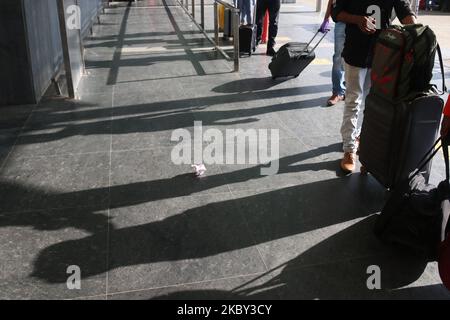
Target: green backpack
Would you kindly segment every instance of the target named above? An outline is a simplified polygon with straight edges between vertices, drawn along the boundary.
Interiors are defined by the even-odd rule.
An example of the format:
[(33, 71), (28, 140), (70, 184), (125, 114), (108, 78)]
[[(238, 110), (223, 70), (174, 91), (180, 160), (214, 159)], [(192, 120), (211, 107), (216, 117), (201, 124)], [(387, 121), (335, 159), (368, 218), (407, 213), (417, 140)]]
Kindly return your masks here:
[(424, 26), (420, 24), (400, 26), (393, 26), (382, 31), (379, 36), (375, 47), (374, 57), (371, 74), (372, 84), (371, 92), (389, 99), (393, 101), (402, 101), (409, 100), (428, 92), (432, 89), (430, 82), (433, 76), (433, 70), (435, 61), (436, 51), (438, 53), (441, 69), (443, 82), (441, 94), (446, 91), (442, 55), (434, 33), (428, 26)]

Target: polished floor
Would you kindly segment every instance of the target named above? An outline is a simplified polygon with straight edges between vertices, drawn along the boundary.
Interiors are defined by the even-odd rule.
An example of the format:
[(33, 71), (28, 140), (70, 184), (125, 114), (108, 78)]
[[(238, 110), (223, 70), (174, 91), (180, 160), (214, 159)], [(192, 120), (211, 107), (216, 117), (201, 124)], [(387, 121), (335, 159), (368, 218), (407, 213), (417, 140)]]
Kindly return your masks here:
[[(317, 51), (317, 59), (296, 79), (272, 81), (267, 66), (270, 61), (262, 45), (251, 58), (241, 58), (241, 72), (232, 72), (233, 65), (214, 52), (209, 43), (174, 0), (145, 1), (129, 6), (123, 4), (108, 8), (86, 43), (86, 72), (79, 90), (80, 99), (45, 98), (38, 106), (8, 107), (1, 109), (0, 130), (0, 299), (215, 299), (450, 299), (450, 294), (440, 283), (436, 265), (380, 243), (372, 233), (373, 223), (385, 200), (386, 192), (372, 177), (359, 175), (343, 176), (340, 172), (341, 142), (339, 132), (343, 106), (325, 107), (330, 92), (331, 58), (333, 49), (332, 36), (328, 35)], [(177, 142), (171, 141), (172, 131), (183, 127), (193, 134), (194, 121), (202, 121), (204, 129), (279, 129), (280, 169), (277, 175), (262, 176), (258, 165), (208, 164), (205, 178), (195, 179), (190, 165), (174, 165), (170, 155)], [(308, 41), (321, 19), (308, 6), (286, 6), (282, 8), (278, 45), (291, 40)], [(370, 291), (367, 286), (368, 266), (380, 266), (382, 289)], [(67, 288), (67, 267), (77, 265), (81, 271), (81, 289)], [(433, 164), (432, 182), (437, 183), (443, 176), (443, 161), (440, 155)], [(211, 31), (212, 6), (206, 6), (207, 30)]]

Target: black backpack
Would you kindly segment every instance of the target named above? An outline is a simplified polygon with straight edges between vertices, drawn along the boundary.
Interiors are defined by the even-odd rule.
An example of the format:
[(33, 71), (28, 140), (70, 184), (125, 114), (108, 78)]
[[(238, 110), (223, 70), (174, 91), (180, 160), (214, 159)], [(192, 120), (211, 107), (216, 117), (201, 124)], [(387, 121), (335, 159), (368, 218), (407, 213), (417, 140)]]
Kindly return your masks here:
[(448, 148), (447, 145), (443, 147), (446, 165), (446, 180), (442, 181), (438, 187), (427, 183), (425, 179), (420, 172), (439, 150), (442, 146), (436, 147), (441, 140), (440, 138), (425, 156), (420, 163), (415, 171), (411, 173), (410, 177), (397, 186), (392, 192), (388, 200), (377, 219), (374, 230), (376, 235), (383, 241), (388, 243), (397, 245), (403, 248), (408, 248), (420, 255), (435, 260), (437, 259), (439, 245), (448, 235), (450, 231), (450, 224), (449, 220), (450, 212), (450, 197)]

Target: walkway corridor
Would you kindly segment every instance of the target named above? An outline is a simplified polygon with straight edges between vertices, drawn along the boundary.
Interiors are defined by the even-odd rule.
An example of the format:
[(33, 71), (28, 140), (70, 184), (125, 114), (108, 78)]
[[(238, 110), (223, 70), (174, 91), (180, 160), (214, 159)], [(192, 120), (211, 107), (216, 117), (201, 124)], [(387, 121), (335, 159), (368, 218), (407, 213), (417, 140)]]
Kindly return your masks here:
[[(251, 58), (241, 58), (241, 73), (232, 72), (232, 64), (213, 51), (211, 45), (174, 0), (145, 0), (129, 6), (124, 3), (108, 8), (85, 45), (87, 74), (82, 81), (79, 100), (73, 101), (57, 98), (46, 98), (36, 107), (10, 107), (2, 109), (0, 123), (0, 299), (57, 299), (61, 298), (126, 299), (180, 298), (285, 299), (390, 299), (419, 298), (450, 299), (450, 293), (441, 285), (436, 264), (422, 261), (380, 243), (372, 233), (373, 222), (385, 199), (385, 191), (371, 176), (341, 176), (338, 165), (341, 154), (339, 127), (342, 115), (342, 105), (330, 108), (324, 106), (330, 91), (332, 36), (328, 36), (319, 48), (316, 61), (297, 79), (272, 81), (267, 66), (270, 61), (262, 45)], [(280, 167), (277, 175), (262, 176), (258, 165), (208, 164), (205, 178), (193, 178), (191, 165), (175, 165), (170, 156), (177, 141), (171, 141), (173, 130), (187, 128), (194, 140), (194, 121), (201, 121), (204, 129), (215, 128), (224, 134), (227, 129), (279, 129)], [(317, 15), (306, 8), (285, 7), (282, 11), (278, 45), (290, 40), (308, 41), (318, 24)], [(372, 265), (380, 266), (382, 274), (382, 290), (369, 290), (367, 268)], [(81, 289), (69, 290), (66, 284), (70, 265), (80, 266)], [(435, 161), (432, 182), (439, 181), (444, 171), (441, 158)], [(211, 21), (212, 7), (207, 6), (207, 18)]]

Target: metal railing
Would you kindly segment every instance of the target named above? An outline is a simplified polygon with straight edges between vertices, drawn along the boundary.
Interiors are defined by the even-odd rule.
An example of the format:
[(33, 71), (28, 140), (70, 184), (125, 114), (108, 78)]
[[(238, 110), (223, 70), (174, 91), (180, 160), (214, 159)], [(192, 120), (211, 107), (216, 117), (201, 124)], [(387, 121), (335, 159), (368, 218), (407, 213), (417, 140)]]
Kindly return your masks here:
[(214, 0), (214, 37), (216, 48), (220, 49), (219, 44), (219, 30), (218, 19), (219, 21), (218, 13), (219, 15), (218, 8), (218, 4), (222, 5), (227, 9), (229, 9), (232, 15), (232, 22), (231, 20), (233, 38), (234, 50), (234, 71), (239, 71), (239, 56), (240, 52), (239, 43), (239, 36), (240, 14), (240, 10), (229, 3), (222, 0)]
[[(204, 0), (200, 0), (200, 23), (197, 22), (195, 16), (195, 9), (196, 7), (195, 0), (191, 0), (191, 12), (189, 9), (189, 0), (177, 0), (180, 5), (191, 18), (194, 23), (204, 35), (213, 45), (215, 50), (224, 56), (229, 61), (234, 60), (234, 71), (239, 72), (239, 55), (240, 51), (239, 46), (239, 36), (240, 14), (240, 10), (230, 3), (223, 0), (214, 0), (213, 11), (214, 9), (214, 40), (207, 34), (205, 26), (205, 5)], [(218, 14), (218, 4), (222, 5), (232, 13), (232, 26), (233, 44), (234, 50), (233, 59), (221, 48), (219, 38), (219, 27), (218, 23), (219, 19)]]
[[(234, 71), (239, 71), (239, 56), (240, 52), (239, 45), (239, 38), (240, 10), (230, 3), (224, 0), (214, 0), (214, 40), (207, 34), (205, 26), (205, 4), (204, 0), (200, 0), (200, 24), (196, 20), (195, 10), (196, 6), (195, 0), (177, 0), (180, 5), (191, 18), (194, 23), (202, 32), (207, 39), (213, 44), (215, 49), (223, 55), (227, 60), (234, 60)], [(219, 37), (218, 14), (218, 6), (219, 4), (230, 10), (232, 17), (232, 29), (234, 53), (233, 59), (220, 47)], [(325, 0), (316, 0), (316, 12), (321, 12), (324, 8)], [(411, 0), (413, 10), (418, 2), (418, 0)]]

